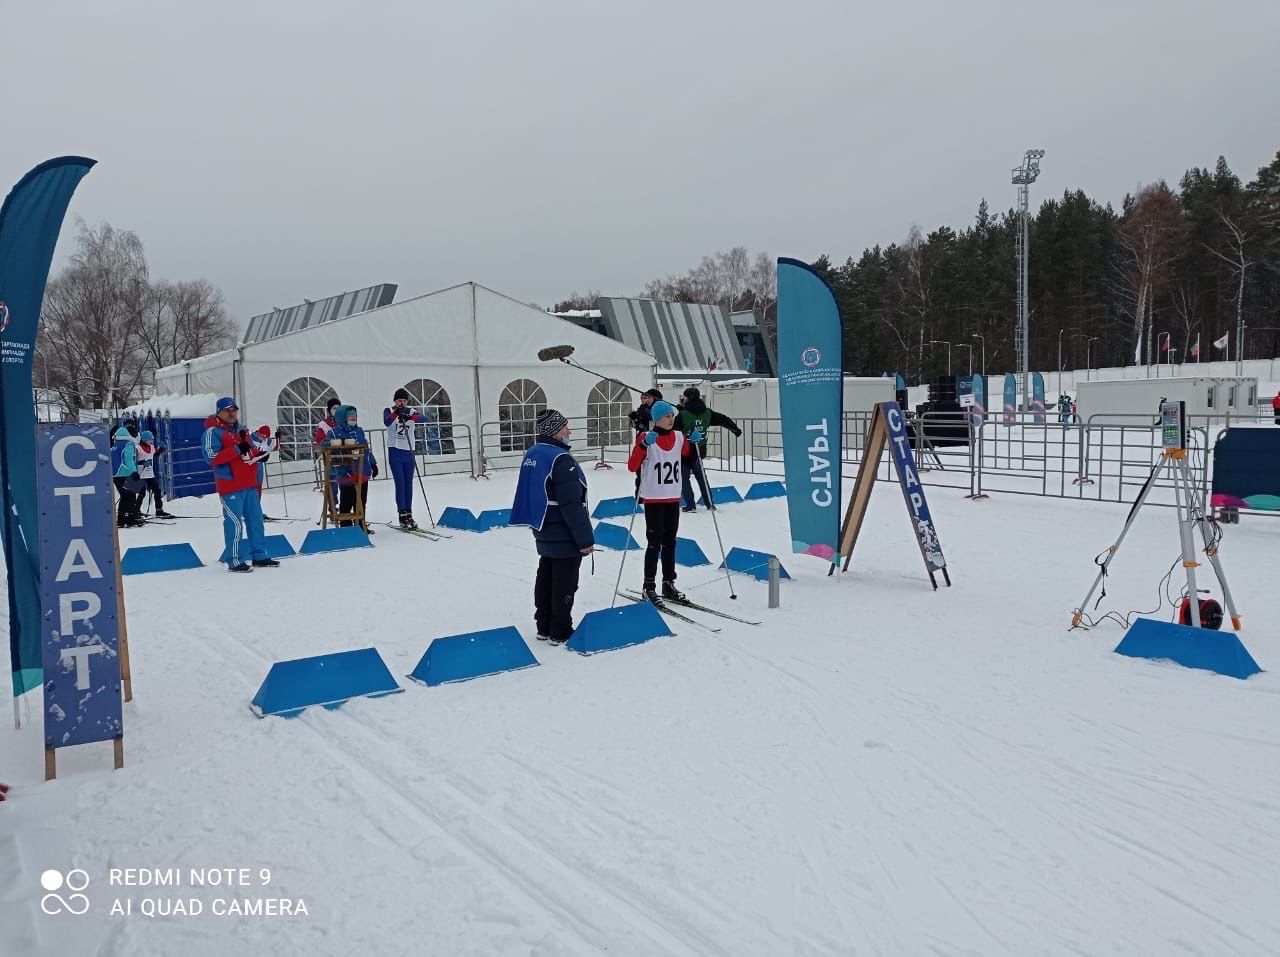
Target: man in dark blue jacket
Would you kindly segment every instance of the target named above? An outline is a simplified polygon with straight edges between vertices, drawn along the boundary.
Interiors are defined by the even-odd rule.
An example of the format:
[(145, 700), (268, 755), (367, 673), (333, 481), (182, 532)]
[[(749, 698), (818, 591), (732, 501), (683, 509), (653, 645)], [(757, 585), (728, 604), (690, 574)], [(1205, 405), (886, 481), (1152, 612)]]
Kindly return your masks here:
[(531, 526), (540, 558), (534, 591), (537, 638), (562, 645), (573, 633), (572, 611), (583, 557), (593, 550), (594, 538), (586, 506), (586, 477), (569, 450), (568, 440), (571, 430), (565, 417), (555, 410), (548, 409), (538, 414), (536, 421), (537, 441), (526, 453), (520, 471), (510, 524)]

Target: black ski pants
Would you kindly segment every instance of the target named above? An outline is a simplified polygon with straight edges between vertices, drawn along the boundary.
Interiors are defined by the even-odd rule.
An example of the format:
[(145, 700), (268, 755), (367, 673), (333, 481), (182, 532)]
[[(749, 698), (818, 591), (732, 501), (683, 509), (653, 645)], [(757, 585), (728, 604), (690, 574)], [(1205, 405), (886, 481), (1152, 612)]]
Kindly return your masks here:
[(572, 615), (575, 594), (578, 589), (582, 555), (568, 558), (540, 558), (535, 583), (534, 595), (535, 603), (535, 622), (538, 634), (548, 636), (556, 641), (567, 641), (574, 629)]
[(644, 503), (647, 546), (644, 558), (644, 585), (654, 585), (660, 560), (662, 568), (662, 581), (667, 582), (676, 580), (675, 550), (680, 518), (680, 501), (668, 502)]
[(338, 486), (339, 492), (339, 513), (351, 513), (355, 511), (356, 495), (359, 494), (361, 503), (365, 508), (365, 519), (367, 525), (368, 517), (367, 512), (368, 482), (364, 482), (356, 484), (347, 484)]
[(142, 494), (135, 493), (128, 490), (125, 485), (127, 479), (122, 476), (114, 476), (113, 483), (117, 489), (118, 499), (116, 517), (118, 526), (141, 521), (141, 507), (143, 499)]
[[(158, 513), (163, 511), (163, 500), (161, 488), (157, 478), (153, 477), (145, 480), (147, 488), (150, 492), (155, 512)], [(145, 495), (140, 496), (140, 502), (145, 502)]]

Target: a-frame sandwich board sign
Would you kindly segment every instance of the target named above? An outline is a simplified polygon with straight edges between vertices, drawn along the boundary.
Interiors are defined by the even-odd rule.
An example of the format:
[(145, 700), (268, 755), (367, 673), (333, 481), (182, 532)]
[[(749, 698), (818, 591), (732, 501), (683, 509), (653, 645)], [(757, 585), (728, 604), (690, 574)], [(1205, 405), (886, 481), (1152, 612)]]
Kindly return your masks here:
[(851, 562), (854, 546), (863, 523), (878, 469), (886, 446), (889, 450), (918, 545), (933, 587), (938, 588), (936, 576), (940, 572), (947, 587), (951, 585), (948, 569), (928, 507), (923, 486), (920, 482), (904, 417), (897, 401), (877, 403), (868, 429), (864, 453), (841, 530), (840, 553), (845, 556), (843, 571), (847, 571)]

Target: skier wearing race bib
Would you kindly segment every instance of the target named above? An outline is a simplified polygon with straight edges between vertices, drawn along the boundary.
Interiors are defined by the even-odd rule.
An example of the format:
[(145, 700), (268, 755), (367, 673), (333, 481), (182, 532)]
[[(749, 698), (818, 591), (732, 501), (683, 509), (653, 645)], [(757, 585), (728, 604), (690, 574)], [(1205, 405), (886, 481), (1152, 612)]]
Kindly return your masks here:
[(138, 475), (152, 495), (156, 518), (170, 518), (175, 517), (164, 510), (162, 494), (156, 472), (156, 457), (165, 452), (165, 448), (157, 446), (154, 441), (154, 434), (149, 430), (143, 430), (135, 452)]
[(394, 391), (393, 406), (384, 409), (383, 418), (387, 433), (387, 460), (392, 472), (400, 528), (414, 529), (418, 527), (412, 515), (413, 483), (416, 472), (415, 463), (416, 425), (424, 421), (422, 415), (408, 405), (410, 395), (406, 389), (401, 388)]
[(662, 597), (683, 601), (686, 597), (676, 588), (675, 549), (679, 524), (682, 481), (685, 469), (695, 452), (693, 445), (703, 437), (696, 429), (687, 437), (675, 429), (676, 408), (667, 402), (657, 400), (652, 407), (653, 429), (639, 434), (628, 462), (628, 469), (639, 474), (639, 496), (644, 502), (647, 546), (644, 558), (644, 579), (641, 592), (648, 601), (657, 603), (659, 599), (655, 586), (659, 562), (662, 569)]

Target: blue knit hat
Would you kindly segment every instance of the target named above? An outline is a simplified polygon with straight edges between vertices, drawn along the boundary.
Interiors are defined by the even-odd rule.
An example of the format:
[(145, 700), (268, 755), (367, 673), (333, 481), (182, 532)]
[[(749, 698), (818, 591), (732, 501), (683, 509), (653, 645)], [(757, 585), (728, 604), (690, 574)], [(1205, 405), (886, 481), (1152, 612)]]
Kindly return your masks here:
[(651, 408), (652, 421), (656, 424), (661, 419), (668, 415), (674, 415), (677, 411), (675, 406), (668, 402), (660, 400), (654, 403)]

